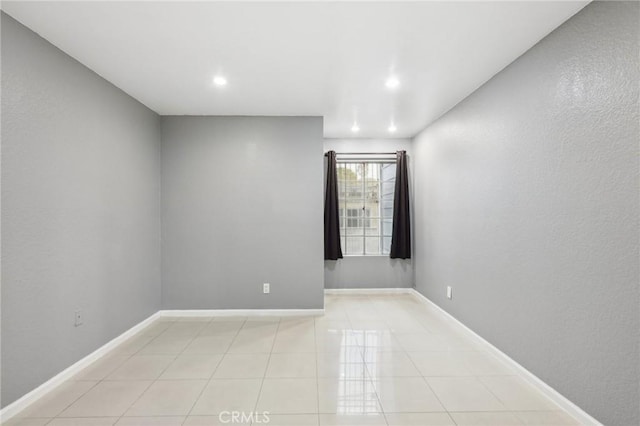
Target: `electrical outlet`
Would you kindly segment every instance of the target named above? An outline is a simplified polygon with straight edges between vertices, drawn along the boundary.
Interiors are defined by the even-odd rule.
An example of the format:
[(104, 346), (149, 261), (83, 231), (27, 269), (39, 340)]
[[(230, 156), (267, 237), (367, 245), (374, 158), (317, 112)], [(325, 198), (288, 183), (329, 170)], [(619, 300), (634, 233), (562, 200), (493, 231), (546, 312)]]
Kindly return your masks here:
[(77, 327), (83, 324), (83, 315), (81, 310), (76, 310), (75, 313), (75, 320), (74, 325)]
[(270, 292), (270, 284), (268, 283), (263, 283), (263, 293), (265, 294), (269, 294)]
[(451, 286), (447, 286), (447, 297), (448, 299), (452, 299), (452, 288)]

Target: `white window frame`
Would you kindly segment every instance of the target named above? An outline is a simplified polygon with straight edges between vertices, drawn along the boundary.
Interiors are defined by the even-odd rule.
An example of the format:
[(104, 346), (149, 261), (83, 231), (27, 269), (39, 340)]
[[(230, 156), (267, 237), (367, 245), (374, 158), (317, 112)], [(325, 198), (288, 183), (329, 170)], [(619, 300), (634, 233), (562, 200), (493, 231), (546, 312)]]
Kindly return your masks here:
[[(363, 215), (349, 216), (349, 210), (359, 210), (346, 206), (347, 195), (346, 194), (346, 181), (343, 190), (339, 187), (339, 198), (338, 202), (340, 210), (344, 223), (340, 223), (341, 239), (341, 244), (344, 243), (343, 251), (343, 255), (349, 257), (371, 257), (380, 256), (385, 257), (389, 255), (389, 252), (384, 250), (384, 238), (388, 238), (391, 236), (383, 234), (383, 216), (382, 209), (372, 218), (371, 210), (366, 207), (366, 179), (362, 179), (362, 205)], [(362, 253), (348, 253), (348, 238), (346, 229), (362, 228)], [(396, 164), (396, 159), (373, 159), (346, 159), (337, 161), (339, 169), (341, 164), (359, 164), (365, 167), (369, 165)], [(379, 244), (379, 249), (377, 253), (367, 253), (367, 237), (372, 238), (378, 238)], [(371, 229), (374, 221), (378, 221), (378, 235), (367, 235), (367, 229)], [(378, 185), (378, 199), (382, 202), (382, 174), (380, 171)], [(358, 225), (357, 227), (350, 226), (354, 219)], [(342, 184), (339, 178), (338, 185)]]

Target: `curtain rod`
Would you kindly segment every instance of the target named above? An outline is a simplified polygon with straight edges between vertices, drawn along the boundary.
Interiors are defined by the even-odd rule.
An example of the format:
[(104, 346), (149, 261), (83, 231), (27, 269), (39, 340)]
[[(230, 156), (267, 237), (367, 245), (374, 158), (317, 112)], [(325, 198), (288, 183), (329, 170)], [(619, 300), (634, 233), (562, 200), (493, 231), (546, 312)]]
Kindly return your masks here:
[[(336, 152), (336, 155), (396, 155), (396, 152)], [(326, 156), (327, 154), (328, 153), (323, 154)]]

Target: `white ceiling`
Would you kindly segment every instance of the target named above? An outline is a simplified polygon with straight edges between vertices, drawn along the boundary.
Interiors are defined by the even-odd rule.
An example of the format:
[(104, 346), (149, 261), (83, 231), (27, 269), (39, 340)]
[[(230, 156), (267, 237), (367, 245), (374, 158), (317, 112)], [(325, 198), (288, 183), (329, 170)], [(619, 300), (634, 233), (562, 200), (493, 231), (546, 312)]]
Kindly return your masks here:
[[(589, 1), (467, 2), (161, 2), (4, 2), (3, 10), (153, 110), (163, 115), (322, 115), (326, 137), (411, 137), (464, 98), (587, 4)], [(226, 75), (229, 84), (221, 89), (212, 85), (212, 76), (218, 73)], [(389, 75), (396, 75), (401, 83), (396, 90), (386, 89), (384, 82)], [(390, 121), (395, 121), (397, 132), (392, 135), (387, 131)], [(356, 136), (350, 130), (355, 119), (361, 131)]]

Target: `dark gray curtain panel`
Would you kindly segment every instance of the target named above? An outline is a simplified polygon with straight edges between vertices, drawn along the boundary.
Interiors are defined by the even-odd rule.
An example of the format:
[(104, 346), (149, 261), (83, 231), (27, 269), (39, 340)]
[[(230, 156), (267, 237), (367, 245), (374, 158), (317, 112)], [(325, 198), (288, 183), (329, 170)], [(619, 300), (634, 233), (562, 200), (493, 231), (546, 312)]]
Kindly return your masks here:
[(393, 219), (392, 241), (390, 251), (390, 258), (411, 259), (411, 241), (409, 189), (406, 151), (397, 151), (396, 179), (395, 184)]
[(337, 176), (336, 155), (335, 151), (328, 151), (326, 155), (327, 157), (327, 166), (324, 214), (324, 260), (335, 260), (343, 258), (340, 241), (339, 209), (338, 204), (338, 189)]

